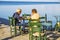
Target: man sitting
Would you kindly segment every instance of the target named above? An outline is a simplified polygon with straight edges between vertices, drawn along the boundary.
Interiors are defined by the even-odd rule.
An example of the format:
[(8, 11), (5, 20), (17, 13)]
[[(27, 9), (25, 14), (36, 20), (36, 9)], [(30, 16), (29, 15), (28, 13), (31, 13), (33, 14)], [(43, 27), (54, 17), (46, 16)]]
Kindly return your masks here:
[(17, 10), (13, 15), (13, 16), (15, 19), (15, 25), (20, 25), (17, 23), (21, 23), (20, 20), (20, 15), (22, 10), (21, 9), (17, 9)]

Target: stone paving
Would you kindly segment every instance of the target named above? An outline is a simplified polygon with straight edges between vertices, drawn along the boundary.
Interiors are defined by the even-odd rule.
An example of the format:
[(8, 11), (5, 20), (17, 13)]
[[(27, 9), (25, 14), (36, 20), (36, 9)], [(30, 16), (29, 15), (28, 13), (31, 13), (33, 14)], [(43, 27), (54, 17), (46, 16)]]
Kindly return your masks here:
[[(0, 27), (0, 40), (29, 40), (29, 34), (27, 34), (19, 35), (15, 37), (11, 37), (10, 33), (10, 29), (8, 25), (6, 25), (2, 24)], [(50, 38), (47, 40), (60, 40), (60, 33), (55, 31), (49, 31), (45, 32), (47, 33), (47, 38)]]

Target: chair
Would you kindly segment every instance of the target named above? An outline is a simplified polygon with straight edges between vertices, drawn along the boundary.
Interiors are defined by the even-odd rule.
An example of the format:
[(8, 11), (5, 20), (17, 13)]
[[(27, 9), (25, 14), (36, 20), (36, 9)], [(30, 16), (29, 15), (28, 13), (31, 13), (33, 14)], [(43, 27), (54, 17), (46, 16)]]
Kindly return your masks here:
[[(11, 17), (9, 17), (9, 21), (10, 27), (10, 31), (11, 37), (12, 35), (15, 36), (17, 35), (17, 29), (15, 23), (15, 18)], [(22, 29), (19, 25), (20, 29), (18, 29), (20, 34), (21, 33)]]
[[(35, 20), (30, 20), (29, 23), (29, 40), (42, 40), (42, 39), (46, 40), (46, 36), (45, 33), (42, 32), (42, 27), (41, 29), (42, 26), (40, 22), (39, 23), (38, 20), (33, 19)], [(38, 22), (32, 22), (35, 21), (36, 21)]]

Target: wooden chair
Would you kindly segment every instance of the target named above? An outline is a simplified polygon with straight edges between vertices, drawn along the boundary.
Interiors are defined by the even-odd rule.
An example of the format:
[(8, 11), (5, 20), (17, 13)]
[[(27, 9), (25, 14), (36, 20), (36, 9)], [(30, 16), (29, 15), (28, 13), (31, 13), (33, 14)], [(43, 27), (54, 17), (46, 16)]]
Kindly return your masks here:
[(10, 29), (11, 37), (12, 35), (16, 36), (17, 34), (17, 30), (18, 30), (20, 34), (22, 31), (22, 29), (19, 25), (20, 29), (17, 29), (16, 25), (15, 24), (15, 18), (11, 17), (9, 17), (9, 19)]

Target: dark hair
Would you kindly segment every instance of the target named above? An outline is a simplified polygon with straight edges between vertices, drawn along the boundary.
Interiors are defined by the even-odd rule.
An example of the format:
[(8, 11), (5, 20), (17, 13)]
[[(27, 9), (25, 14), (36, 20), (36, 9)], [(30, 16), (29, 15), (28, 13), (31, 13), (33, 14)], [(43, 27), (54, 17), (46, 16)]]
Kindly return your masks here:
[(36, 14), (37, 12), (37, 10), (36, 9), (32, 9), (32, 13), (34, 10)]

